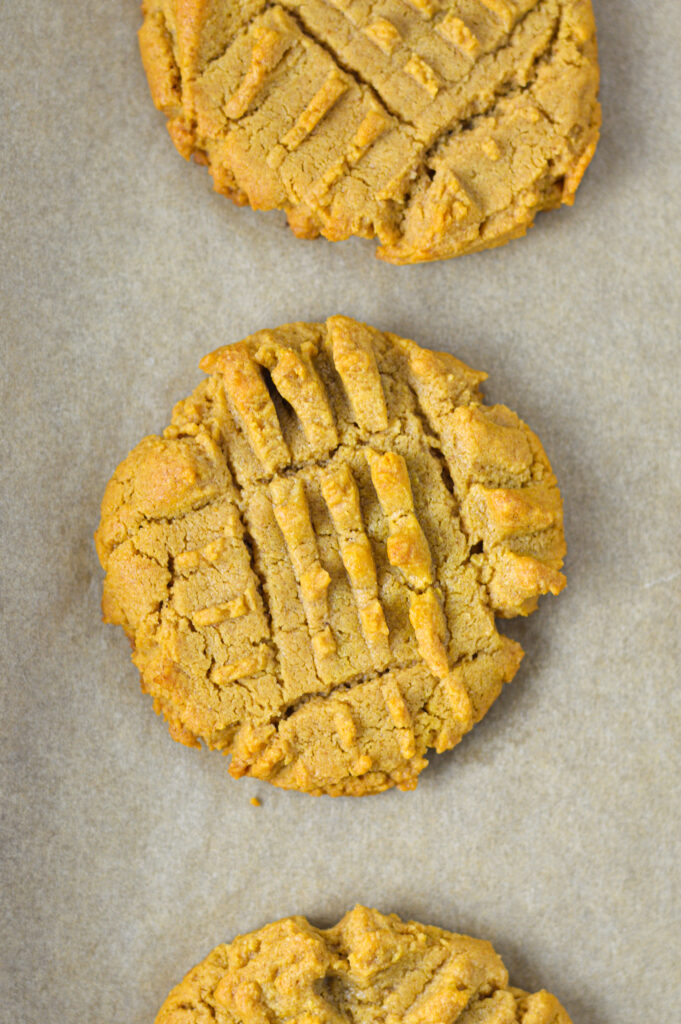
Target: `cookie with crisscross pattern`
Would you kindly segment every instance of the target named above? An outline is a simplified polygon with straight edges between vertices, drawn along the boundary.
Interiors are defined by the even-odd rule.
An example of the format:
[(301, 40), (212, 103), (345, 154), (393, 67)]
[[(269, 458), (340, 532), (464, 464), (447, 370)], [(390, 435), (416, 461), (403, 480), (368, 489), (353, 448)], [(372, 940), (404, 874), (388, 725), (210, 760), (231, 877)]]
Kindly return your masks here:
[(322, 234), (333, 241), (356, 235), (380, 240), (379, 257), (398, 264), (439, 259), (498, 245), (525, 233), (540, 210), (571, 202), (596, 146), (600, 121), (596, 43), (591, 0), (278, 0), (145, 0), (141, 50), (155, 104), (167, 114), (170, 133), (180, 152), (208, 165), (217, 190), (254, 209), (285, 209), (292, 230), (303, 238)]
[(196, 1024), (211, 1021), (221, 1024), (372, 1024), (378, 1021), (388, 1024), (570, 1024), (569, 1016), (556, 998), (544, 990), (531, 994), (509, 985), (507, 969), (489, 942), (411, 922), (358, 905), (331, 929), (317, 929), (300, 916), (284, 919), (215, 948), (168, 996), (156, 1019), (156, 1024)]
[(338, 315), (321, 324), (293, 324), (261, 332), (211, 353), (201, 364), (209, 377), (177, 407), (163, 437), (146, 437), (117, 469), (105, 492), (96, 546), (105, 571), (104, 618), (126, 628), (144, 687), (168, 721), (173, 738), (192, 745), (204, 743), (232, 754), (231, 772), (314, 793), (358, 794), (414, 785), (428, 748), (449, 749), (480, 719), (519, 665), (522, 649), (495, 628), (495, 616), (525, 615), (535, 609), (539, 595), (561, 591), (564, 545), (560, 496), (545, 453), (536, 437), (508, 407), (482, 405), (477, 385), (484, 377), (448, 354), (430, 350)]

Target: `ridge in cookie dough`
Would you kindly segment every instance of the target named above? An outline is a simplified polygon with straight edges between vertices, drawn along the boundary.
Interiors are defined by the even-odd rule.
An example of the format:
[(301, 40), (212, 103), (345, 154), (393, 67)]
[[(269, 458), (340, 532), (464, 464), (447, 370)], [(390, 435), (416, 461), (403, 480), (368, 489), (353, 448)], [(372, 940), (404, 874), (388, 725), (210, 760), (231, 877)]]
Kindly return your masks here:
[(177, 741), (231, 753), (230, 771), (315, 794), (354, 795), (415, 786), (428, 749), (449, 750), (479, 721), (520, 665), (521, 646), (497, 632), (494, 618), (530, 614), (542, 594), (560, 592), (565, 582), (560, 570), (565, 550), (560, 493), (540, 441), (508, 407), (483, 405), (478, 386), (485, 376), (452, 357), (337, 315), (322, 323), (284, 325), (216, 350), (200, 363), (208, 376), (176, 409), (163, 437), (148, 436), (124, 459), (106, 488), (95, 543), (104, 572), (103, 617), (127, 631), (143, 684)]
[(172, 990), (156, 1018), (156, 1024), (196, 1024), (209, 1020), (221, 1024), (283, 1024), (291, 1020), (330, 1024), (371, 1024), (377, 1020), (391, 1024), (571, 1024), (569, 1016), (558, 1000), (544, 989), (532, 994), (509, 985), (508, 971), (489, 942), (411, 922), (358, 905), (331, 929), (317, 929), (301, 917), (286, 918), (217, 947)]
[(595, 150), (600, 126), (596, 37), (591, 0), (281, 0), (278, 4), (260, 0), (144, 0), (140, 47), (154, 102), (166, 114), (171, 137), (182, 155), (208, 165), (216, 190), (257, 210), (284, 209), (293, 232), (301, 238), (378, 238), (378, 257), (399, 264), (441, 259), (500, 245), (527, 232), (538, 211), (570, 203)]

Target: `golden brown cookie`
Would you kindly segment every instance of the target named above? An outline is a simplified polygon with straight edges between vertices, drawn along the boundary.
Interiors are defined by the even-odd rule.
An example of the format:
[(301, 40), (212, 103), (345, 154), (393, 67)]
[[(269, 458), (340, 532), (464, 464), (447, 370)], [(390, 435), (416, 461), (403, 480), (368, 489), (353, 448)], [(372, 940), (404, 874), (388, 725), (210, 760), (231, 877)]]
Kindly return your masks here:
[(179, 152), (209, 166), (217, 191), (258, 210), (283, 209), (298, 237), (338, 240), (354, 235), (379, 239), (378, 257), (397, 264), (440, 259), (499, 245), (525, 233), (538, 211), (570, 203), (595, 149), (600, 122), (596, 41), (591, 0), (279, 0), (144, 0), (140, 47), (154, 102), (167, 115), (169, 131)]
[(291, 1021), (309, 1024), (529, 1024), (571, 1024), (567, 1013), (555, 997), (544, 990), (531, 994), (509, 985), (508, 972), (489, 942), (411, 922), (358, 905), (331, 929), (317, 929), (301, 917), (286, 918), (214, 949), (169, 995), (156, 1018), (156, 1024), (266, 1024), (284, 1024)]
[(391, 787), (413, 788), (430, 746), (441, 752), (455, 745), (483, 715), (516, 671), (523, 653), (518, 644), (496, 632), (495, 616), (527, 615), (542, 594), (561, 591), (564, 548), (560, 494), (540, 442), (518, 417), (504, 406), (484, 407), (477, 386), (484, 376), (451, 357), (337, 315), (320, 324), (293, 324), (261, 332), (207, 355), (200, 365), (210, 375), (179, 405), (162, 437), (146, 437), (120, 465), (106, 489), (95, 543), (106, 574), (103, 602), (105, 620), (125, 627), (146, 690), (176, 739), (198, 747), (199, 741), (233, 755), (230, 772), (313, 793), (362, 795)]

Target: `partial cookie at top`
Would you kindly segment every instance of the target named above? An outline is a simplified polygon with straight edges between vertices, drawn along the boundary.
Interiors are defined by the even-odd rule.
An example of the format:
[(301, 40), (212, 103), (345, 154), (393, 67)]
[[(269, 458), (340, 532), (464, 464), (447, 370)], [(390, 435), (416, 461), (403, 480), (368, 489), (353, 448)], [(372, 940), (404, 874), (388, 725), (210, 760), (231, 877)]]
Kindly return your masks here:
[(378, 257), (397, 264), (441, 259), (498, 245), (524, 234), (538, 211), (571, 202), (595, 149), (600, 124), (597, 53), (591, 0), (282, 0), (278, 4), (259, 0), (144, 0), (140, 46), (154, 101), (167, 116), (170, 133), (180, 153), (208, 165), (217, 191), (258, 210), (283, 209), (296, 235), (340, 240), (353, 235), (379, 239)]
[(561, 591), (564, 545), (560, 496), (545, 453), (535, 435), (506, 406), (483, 406), (478, 387), (483, 376), (451, 356), (339, 316), (321, 324), (290, 324), (214, 351), (200, 364), (209, 376), (179, 405), (162, 437), (146, 437), (120, 465), (106, 489), (95, 543), (106, 574), (103, 603), (105, 620), (122, 625), (130, 638), (145, 690), (168, 721), (173, 738), (195, 747), (200, 741), (232, 755), (230, 771), (312, 793), (356, 795), (415, 785), (428, 748), (451, 748), (482, 716), (519, 667), (520, 646), (497, 632), (494, 619), (533, 612), (539, 595)]
[(217, 947), (176, 986), (163, 1004), (155, 1024), (198, 1024), (209, 1020), (221, 1024), (283, 1024), (294, 1021), (322, 1024), (479, 1024), (570, 1024), (569, 1016), (558, 1000), (544, 989), (532, 994), (509, 985), (508, 971), (489, 942), (386, 915), (358, 905), (331, 929), (317, 929), (301, 917), (286, 918)]

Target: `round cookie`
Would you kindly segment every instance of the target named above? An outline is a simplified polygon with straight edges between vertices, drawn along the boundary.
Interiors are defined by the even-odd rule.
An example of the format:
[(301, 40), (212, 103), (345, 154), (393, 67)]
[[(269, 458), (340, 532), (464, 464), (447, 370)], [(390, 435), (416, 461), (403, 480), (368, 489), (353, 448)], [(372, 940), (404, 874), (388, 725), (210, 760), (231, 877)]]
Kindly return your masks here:
[(290, 226), (299, 237), (338, 240), (354, 235), (379, 239), (378, 257), (397, 264), (446, 258), (499, 245), (524, 234), (538, 211), (570, 203), (595, 149), (600, 122), (597, 53), (591, 0), (288, 0), (144, 0), (140, 46), (154, 102), (168, 116), (168, 128), (179, 152), (209, 166), (216, 190), (257, 210), (285, 209)]
[(508, 972), (489, 942), (386, 915), (358, 905), (331, 929), (317, 929), (301, 917), (286, 918), (214, 949), (169, 995), (156, 1018), (156, 1024), (198, 1024), (207, 1020), (222, 1024), (282, 1024), (292, 1021), (334, 1024), (435, 1024), (570, 1024), (570, 1017), (556, 998), (544, 990), (531, 994), (509, 985)]
[(258, 333), (206, 356), (200, 365), (210, 375), (177, 407), (163, 437), (146, 437), (118, 467), (105, 492), (95, 545), (106, 574), (103, 599), (104, 620), (122, 625), (131, 640), (143, 685), (178, 741), (232, 753), (230, 771), (316, 794), (361, 795), (390, 787), (413, 788), (429, 747), (441, 752), (453, 746), (483, 715), (519, 667), (521, 646), (496, 631), (495, 618), (529, 614), (542, 594), (561, 591), (564, 543), (560, 494), (545, 454), (535, 434), (507, 407), (481, 405), (478, 373), (450, 356), (337, 315), (320, 324), (297, 323)]

